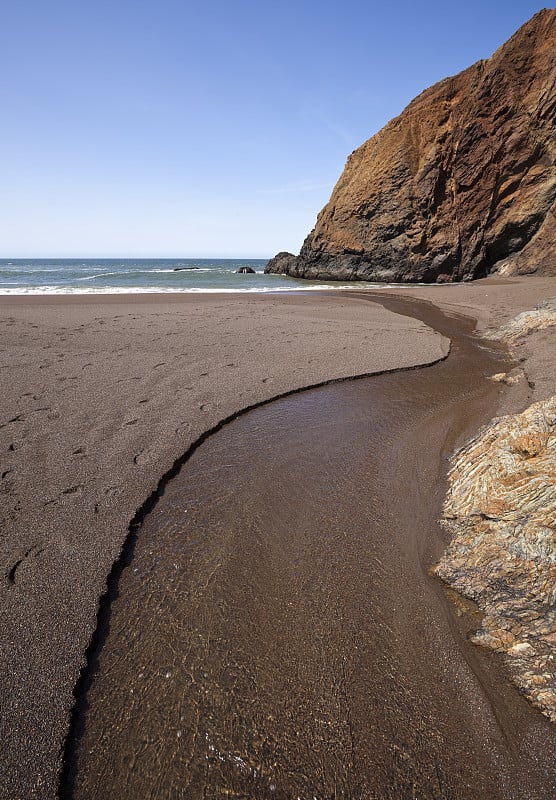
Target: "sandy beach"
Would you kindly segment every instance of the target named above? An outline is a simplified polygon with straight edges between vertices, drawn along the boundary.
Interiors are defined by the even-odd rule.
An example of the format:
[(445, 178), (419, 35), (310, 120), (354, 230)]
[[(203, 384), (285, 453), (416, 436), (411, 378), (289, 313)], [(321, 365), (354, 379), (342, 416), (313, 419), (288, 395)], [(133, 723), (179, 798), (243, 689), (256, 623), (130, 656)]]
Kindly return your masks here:
[(11, 798), (54, 797), (73, 690), (96, 619), (97, 602), (113, 562), (118, 555), (133, 516), (172, 465), (206, 431), (246, 407), (295, 389), (331, 380), (434, 361), (446, 355), (448, 343), (422, 325), (349, 298), (235, 296), (133, 296), (0, 299), (2, 344), (1, 495), (2, 610), (0, 644), (4, 667), (1, 678), (3, 763), (2, 796)]
[[(350, 295), (240, 296), (151, 295), (90, 297), (0, 298), (1, 362), (2, 369), (0, 435), (1, 468), (0, 545), (3, 571), (0, 631), (0, 649), (4, 669), (0, 678), (1, 730), (3, 746), (2, 795), (8, 798), (55, 798), (74, 689), (96, 621), (97, 604), (114, 560), (118, 557), (132, 518), (169, 470), (205, 433), (244, 409), (307, 386), (384, 371), (434, 363), (447, 355), (450, 342), (421, 323)], [(401, 288), (392, 293), (420, 299), (477, 318), (480, 330), (496, 327), (556, 293), (554, 280), (530, 278), (503, 282), (491, 279), (459, 286)], [(556, 370), (553, 360), (556, 328), (529, 335), (515, 350), (527, 377), (504, 395), (499, 411), (513, 412), (556, 393)]]

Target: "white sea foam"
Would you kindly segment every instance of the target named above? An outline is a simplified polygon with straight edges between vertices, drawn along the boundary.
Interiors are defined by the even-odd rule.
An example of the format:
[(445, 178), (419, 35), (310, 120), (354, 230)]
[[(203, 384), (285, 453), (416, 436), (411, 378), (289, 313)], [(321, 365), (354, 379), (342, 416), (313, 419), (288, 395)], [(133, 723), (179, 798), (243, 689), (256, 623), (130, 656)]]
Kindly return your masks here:
[(189, 287), (185, 288), (173, 287), (92, 287), (88, 288), (82, 287), (39, 286), (10, 288), (0, 287), (0, 295), (91, 295), (122, 294), (195, 293), (193, 294), (276, 293), (331, 291), (362, 291), (369, 289), (377, 288), (380, 284), (362, 286), (354, 283), (346, 285), (329, 284), (305, 286), (299, 285), (268, 287), (234, 288), (221, 288)]

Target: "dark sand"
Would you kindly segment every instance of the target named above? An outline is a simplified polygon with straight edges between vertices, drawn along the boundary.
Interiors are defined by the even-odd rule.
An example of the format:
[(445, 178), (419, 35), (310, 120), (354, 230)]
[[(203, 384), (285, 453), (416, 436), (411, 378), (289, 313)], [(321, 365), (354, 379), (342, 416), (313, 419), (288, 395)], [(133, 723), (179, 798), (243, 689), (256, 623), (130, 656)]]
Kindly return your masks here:
[(160, 479), (202, 434), (241, 409), (294, 389), (338, 378), (435, 361), (447, 353), (447, 342), (421, 324), (388, 313), (376, 306), (342, 296), (264, 296), (119, 295), (114, 296), (0, 298), (1, 357), (0, 410), (0, 552), (2, 563), (0, 634), (0, 685), (2, 761), (0, 791), (1, 798), (55, 798), (74, 687), (96, 622), (97, 603), (135, 512), (156, 488)]
[[(242, 408), (296, 388), (336, 378), (436, 360), (445, 353), (445, 342), (419, 325), (352, 298), (296, 297), (150, 297), (0, 300), (3, 369), (10, 377), (1, 384), (0, 451), (2, 455), (2, 553), (4, 573), (0, 646), (5, 667), (1, 677), (3, 758), (2, 791), (5, 797), (54, 797), (73, 689), (95, 622), (96, 606), (110, 568), (124, 541), (131, 518), (173, 463), (205, 431)], [(485, 326), (492, 306), (497, 325), (556, 292), (553, 281), (529, 279), (508, 285), (482, 284), (402, 290), (475, 313)], [(539, 364), (551, 362), (554, 340), (545, 331), (544, 338), (533, 335), (527, 349), (526, 369), (532, 377)], [(538, 397), (525, 385), (510, 393), (513, 405), (521, 406)], [(545, 390), (553, 394), (556, 383), (550, 370), (542, 370)], [(424, 464), (437, 475), (439, 463), (430, 463), (424, 446)]]
[(75, 798), (219, 798), (227, 795), (254, 798), (452, 798), (542, 798), (552, 800), (556, 786), (556, 737), (552, 726), (505, 684), (496, 663), (469, 644), (456, 629), (441, 585), (428, 574), (445, 540), (436, 523), (444, 489), (439, 474), (443, 460), (465, 430), (490, 416), (501, 387), (483, 379), (506, 365), (431, 309), (426, 318), (453, 339), (450, 359), (430, 368), (326, 387), (282, 400), (249, 413), (216, 433), (195, 452), (141, 526), (103, 623), (106, 638), (96, 660), (77, 765)]

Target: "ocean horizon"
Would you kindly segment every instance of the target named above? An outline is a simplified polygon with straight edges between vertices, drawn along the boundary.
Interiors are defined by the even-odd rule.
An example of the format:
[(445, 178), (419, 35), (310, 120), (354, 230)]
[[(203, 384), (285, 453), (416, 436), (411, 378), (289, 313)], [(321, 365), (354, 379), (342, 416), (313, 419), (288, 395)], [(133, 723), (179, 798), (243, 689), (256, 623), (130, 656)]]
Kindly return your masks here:
[[(171, 292), (196, 293), (213, 293), (311, 291), (331, 289), (353, 289), (354, 283), (302, 280), (283, 275), (263, 274), (267, 259), (153, 258), (130, 259), (88, 258), (79, 259), (61, 258), (0, 259), (0, 295), (104, 294), (160, 293)], [(384, 285), (373, 283), (357, 283), (357, 287)], [(254, 273), (237, 273), (243, 267), (250, 268)]]

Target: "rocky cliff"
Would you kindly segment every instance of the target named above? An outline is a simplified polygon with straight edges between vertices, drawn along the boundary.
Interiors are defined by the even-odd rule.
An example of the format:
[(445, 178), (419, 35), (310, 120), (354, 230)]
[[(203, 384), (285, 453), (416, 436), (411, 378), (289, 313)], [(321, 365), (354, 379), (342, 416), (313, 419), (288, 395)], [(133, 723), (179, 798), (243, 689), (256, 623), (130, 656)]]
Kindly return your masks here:
[(269, 262), (267, 271), (314, 279), (411, 281), (459, 281), (482, 277), (489, 273), (556, 275), (556, 9), (540, 11), (487, 61), (480, 61), (456, 76), (444, 80), (419, 95), (396, 119), (352, 153), (326, 207), (321, 211), (297, 258), (283, 252)]

